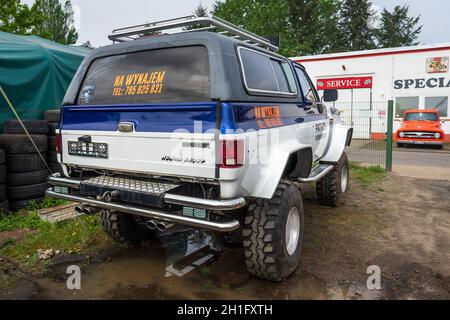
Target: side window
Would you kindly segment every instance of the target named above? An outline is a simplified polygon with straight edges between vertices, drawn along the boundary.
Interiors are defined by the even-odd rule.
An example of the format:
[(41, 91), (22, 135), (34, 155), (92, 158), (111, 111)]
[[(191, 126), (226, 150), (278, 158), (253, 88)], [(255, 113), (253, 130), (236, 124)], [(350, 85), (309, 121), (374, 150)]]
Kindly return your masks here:
[(245, 84), (246, 88), (251, 92), (284, 95), (295, 96), (297, 93), (297, 89), (294, 76), (291, 68), (288, 62), (270, 56), (256, 51), (240, 47), (239, 52)]
[(317, 94), (314, 88), (305, 72), (300, 68), (296, 67), (295, 69), (298, 76), (301, 87), (301, 89), (305, 98), (309, 101), (314, 102), (319, 102), (319, 99)]

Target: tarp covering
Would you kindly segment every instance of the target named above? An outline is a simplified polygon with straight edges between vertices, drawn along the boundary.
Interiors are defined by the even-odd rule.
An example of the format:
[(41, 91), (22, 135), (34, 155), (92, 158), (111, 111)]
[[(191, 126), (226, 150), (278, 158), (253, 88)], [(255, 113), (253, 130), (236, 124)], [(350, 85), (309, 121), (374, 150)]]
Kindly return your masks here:
[[(21, 36), (8, 33), (0, 32), (0, 83), (22, 119), (42, 119), (45, 111), (59, 108), (61, 104), (66, 91), (77, 69), (86, 55), (90, 52), (89, 48), (62, 45), (36, 36)], [(0, 96), (0, 128), (4, 127), (2, 122), (7, 119), (15, 119), (4, 98)]]

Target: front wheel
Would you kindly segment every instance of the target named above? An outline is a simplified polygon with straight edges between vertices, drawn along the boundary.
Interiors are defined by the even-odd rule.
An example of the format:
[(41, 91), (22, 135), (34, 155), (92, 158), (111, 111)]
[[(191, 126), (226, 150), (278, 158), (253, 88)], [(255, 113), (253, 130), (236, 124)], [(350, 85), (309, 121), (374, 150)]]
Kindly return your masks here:
[(350, 178), (350, 170), (349, 161), (346, 153), (344, 151), (338, 163), (334, 164), (334, 168), (329, 174), (319, 181), (317, 182), (316, 187), (318, 197), (322, 204), (334, 207), (338, 207), (342, 205), (345, 201), (345, 197), (348, 190)]
[(287, 181), (282, 181), (279, 185), (272, 199), (269, 200), (259, 199), (254, 203), (249, 206), (245, 221), (243, 232), (243, 240), (245, 255), (245, 260), (248, 271), (254, 275), (264, 279), (279, 282), (284, 280), (295, 271), (298, 267), (303, 244), (304, 224), (304, 212), (302, 198), (300, 191), (294, 183)]

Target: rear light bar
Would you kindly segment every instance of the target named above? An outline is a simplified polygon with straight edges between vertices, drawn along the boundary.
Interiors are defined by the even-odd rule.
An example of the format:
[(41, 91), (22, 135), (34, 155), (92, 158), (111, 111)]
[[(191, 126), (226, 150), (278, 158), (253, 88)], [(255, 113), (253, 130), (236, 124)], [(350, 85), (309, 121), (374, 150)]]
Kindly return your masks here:
[(219, 159), (220, 163), (219, 164), (220, 168), (227, 168), (229, 169), (242, 167), (244, 163), (244, 140), (221, 140), (219, 147), (220, 148), (219, 153)]

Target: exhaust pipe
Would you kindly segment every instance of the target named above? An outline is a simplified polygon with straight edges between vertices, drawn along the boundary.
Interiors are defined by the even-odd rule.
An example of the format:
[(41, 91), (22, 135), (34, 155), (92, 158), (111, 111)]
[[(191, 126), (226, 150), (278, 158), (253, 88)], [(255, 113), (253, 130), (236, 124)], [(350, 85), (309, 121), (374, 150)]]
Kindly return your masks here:
[(146, 222), (147, 229), (148, 227), (150, 230), (154, 230), (157, 229), (157, 222), (154, 220), (150, 220)]
[(174, 223), (169, 223), (161, 221), (156, 224), (156, 226), (157, 230), (161, 232), (163, 232), (170, 228), (174, 226)]
[(101, 210), (99, 208), (92, 206), (87, 206), (85, 205), (83, 209), (83, 213), (87, 215), (92, 215), (97, 213)]
[(84, 211), (86, 206), (84, 205), (81, 205), (77, 206), (74, 208), (76, 213), (81, 214), (79, 215), (84, 214), (86, 213)]

